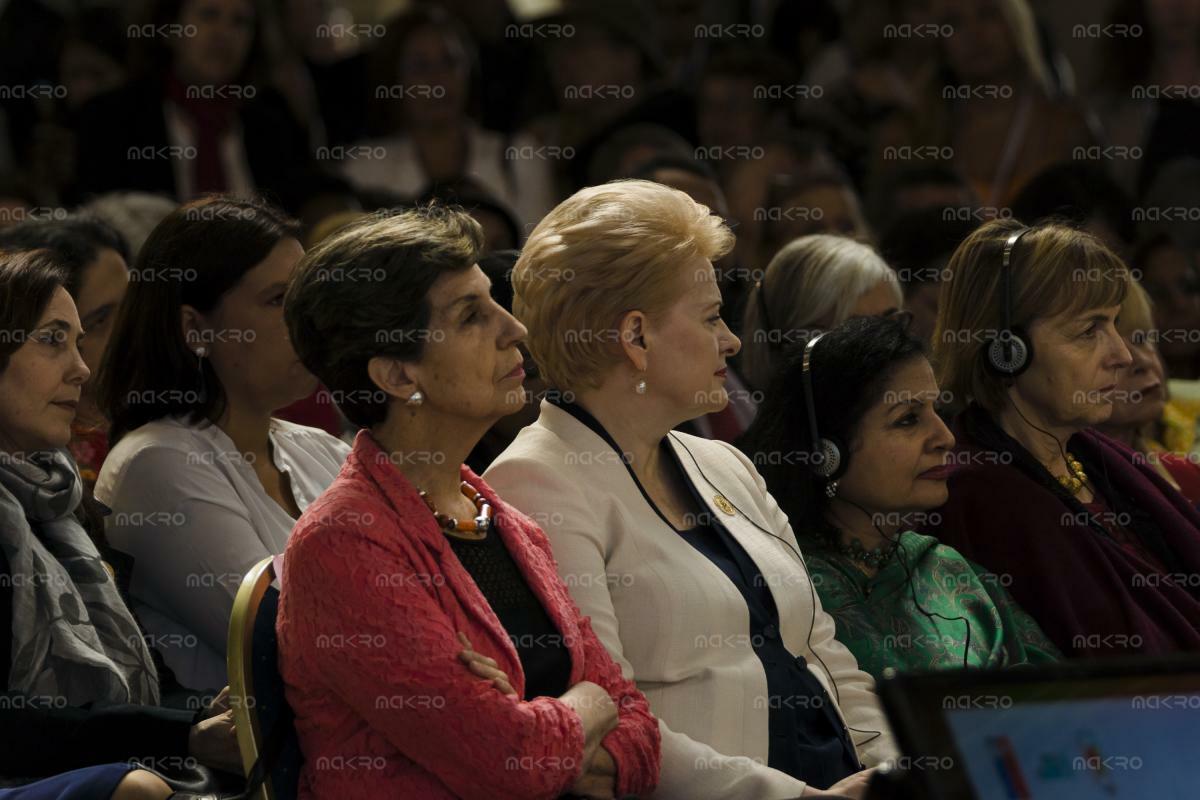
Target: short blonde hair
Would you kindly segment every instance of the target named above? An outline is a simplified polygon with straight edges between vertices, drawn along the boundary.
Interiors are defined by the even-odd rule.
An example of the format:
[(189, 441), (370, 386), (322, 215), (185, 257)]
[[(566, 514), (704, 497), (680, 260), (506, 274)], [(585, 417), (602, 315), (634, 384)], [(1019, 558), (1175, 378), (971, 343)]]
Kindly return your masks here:
[[(1002, 258), (1006, 239), (1026, 226), (1012, 219), (1000, 219), (983, 224), (957, 248), (946, 267), (948, 278), (941, 283), (938, 316), (934, 334), (933, 355), (939, 385), (957, 398), (975, 400), (992, 413), (998, 412), (1006, 401), (1006, 378), (987, 369), (983, 353), (994, 333), (1004, 328)], [(1011, 256), (1012, 323), (1028, 332), (1035, 320), (1123, 304), (1131, 278), (1121, 259), (1093, 235), (1061, 224), (1048, 224), (1034, 227), (1020, 238)]]
[(882, 281), (893, 286), (897, 309), (903, 306), (903, 295), (896, 275), (872, 247), (849, 238), (824, 234), (814, 234), (793, 239), (774, 256), (758, 282), (749, 294), (744, 311), (742, 371), (752, 386), (763, 387), (768, 385), (775, 360), (772, 356), (782, 352), (786, 343), (808, 339), (808, 332), (820, 324), (839, 325), (847, 319), (860, 298)]
[(623, 314), (636, 309), (652, 315), (666, 310), (680, 294), (683, 266), (698, 257), (714, 261), (731, 250), (735, 237), (722, 220), (682, 191), (644, 180), (620, 180), (580, 190), (553, 209), (532, 231), (513, 270), (514, 314), (528, 329), (527, 347), (550, 385), (564, 392), (597, 387), (620, 356), (616, 327)]

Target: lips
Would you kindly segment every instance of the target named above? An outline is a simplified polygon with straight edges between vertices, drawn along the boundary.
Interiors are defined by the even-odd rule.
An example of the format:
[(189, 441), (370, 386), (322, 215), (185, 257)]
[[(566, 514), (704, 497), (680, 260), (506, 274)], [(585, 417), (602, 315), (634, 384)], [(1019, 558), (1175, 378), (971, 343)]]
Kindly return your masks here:
[(930, 469), (923, 472), (918, 475), (918, 479), (942, 481), (947, 479), (954, 472), (954, 465), (942, 465)]
[(514, 369), (505, 375), (503, 379), (524, 378), (526, 374), (524, 368), (523, 363), (519, 363)]
[(727, 368), (723, 368), (716, 371), (714, 374), (721, 377), (727, 377)]

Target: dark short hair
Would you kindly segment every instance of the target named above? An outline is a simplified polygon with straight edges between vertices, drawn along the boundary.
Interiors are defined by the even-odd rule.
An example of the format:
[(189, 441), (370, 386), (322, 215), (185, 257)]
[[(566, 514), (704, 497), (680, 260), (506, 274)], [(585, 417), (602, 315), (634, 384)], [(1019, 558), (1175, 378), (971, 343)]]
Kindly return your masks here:
[(1136, 239), (1136, 225), (1134, 221), (1134, 201), (1120, 185), (1101, 167), (1089, 162), (1061, 162), (1049, 166), (1030, 179), (1011, 202), (1012, 215), (1031, 224), (1052, 220), (1064, 222), (1073, 226), (1082, 226), (1093, 218), (1100, 218), (1128, 247)]
[[(909, 332), (903, 317), (854, 317), (827, 332), (816, 346), (810, 360), (813, 402), (819, 436), (838, 440), (844, 448), (851, 448), (863, 417), (880, 397), (884, 387), (901, 366), (925, 354), (923, 343)], [(784, 351), (783, 362), (773, 373), (765, 399), (740, 444), (765, 479), (768, 490), (788, 516), (796, 535), (820, 540), (830, 532), (823, 515), (829, 501), (824, 490), (827, 481), (808, 468), (801, 457), (783, 458), (784, 454), (812, 453), (816, 449), (808, 424), (808, 399), (803, 387), (803, 354), (806, 342), (797, 342)]]
[(957, 248), (975, 229), (976, 222), (947, 215), (941, 206), (901, 212), (884, 231), (880, 241), (880, 254), (896, 272), (906, 294), (919, 286), (938, 282), (942, 268)]
[(489, 278), (492, 282), (492, 298), (509, 313), (513, 313), (513, 297), (512, 274), (521, 252), (514, 249), (502, 249), (493, 251), (480, 258), (478, 262), (481, 269)]
[(116, 252), (128, 263), (130, 256), (129, 246), (123, 236), (112, 226), (95, 216), (78, 214), (60, 220), (40, 219), (29, 220), (0, 231), (0, 250), (25, 250), (46, 249), (52, 253), (56, 262), (69, 273), (64, 285), (68, 292), (77, 297), (85, 268), (96, 260), (101, 250), (110, 249)]
[(441, 275), (469, 269), (478, 261), (485, 242), (480, 224), (464, 211), (434, 205), (383, 216), (374, 216), (336, 232), (304, 255), (284, 299), (284, 312), (293, 345), (301, 361), (328, 388), (342, 412), (353, 424), (366, 428), (385, 420), (390, 400), (378, 390), (367, 372), (369, 360), (377, 355), (410, 361), (419, 360), (429, 337), (431, 312), (427, 293)]
[(708, 163), (694, 159), (667, 154), (661, 154), (653, 157), (638, 166), (631, 178), (649, 180), (655, 180), (654, 175), (660, 171), (667, 170), (681, 171), (702, 179), (716, 183), (717, 179), (716, 173)]
[(277, 210), (261, 202), (214, 195), (186, 203), (164, 218), (148, 237), (132, 267), (128, 291), (119, 309), (110, 342), (100, 369), (97, 391), (98, 404), (111, 421), (110, 440), (113, 445), (126, 433), (146, 423), (169, 416), (187, 414), (192, 422), (217, 419), (225, 408), (225, 392), (209, 361), (198, 361), (182, 332), (181, 309), (186, 303), (202, 313), (211, 311), (228, 291), (265, 258), (281, 240), (300, 237), (297, 225)]
[(19, 251), (0, 251), (0, 373), (6, 369), (12, 355), (23, 345), (28, 335), (36, 326), (57, 288), (66, 284), (69, 274), (57, 261), (48, 249)]
[(486, 189), (467, 179), (454, 182), (432, 184), (428, 186), (411, 206), (419, 208), (436, 204), (458, 208), (472, 214), (479, 211), (491, 214), (499, 219), (508, 235), (513, 247), (520, 247), (524, 239), (520, 224), (512, 210)]

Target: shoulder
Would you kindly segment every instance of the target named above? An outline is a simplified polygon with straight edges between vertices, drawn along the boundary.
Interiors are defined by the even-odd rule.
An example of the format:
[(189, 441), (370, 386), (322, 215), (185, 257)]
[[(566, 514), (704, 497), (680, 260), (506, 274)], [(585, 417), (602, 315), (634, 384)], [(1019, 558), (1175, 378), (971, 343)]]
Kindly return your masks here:
[(236, 494), (229, 477), (243, 459), (239, 453), (222, 447), (215, 435), (218, 429), (192, 426), (175, 419), (163, 419), (146, 424), (124, 436), (109, 453), (102, 466), (95, 485), (95, 498), (109, 505), (132, 492), (140, 501), (158, 504), (190, 499), (223, 497)]
[(101, 469), (102, 482), (106, 476), (110, 479), (138, 466), (147, 460), (170, 461), (182, 459), (188, 464), (201, 465), (206, 461), (200, 454), (215, 452), (219, 449), (213, 439), (202, 429), (173, 418), (165, 418), (147, 423), (126, 434), (110, 450)]
[(523, 429), (506, 449), (494, 460), (482, 477), (501, 499), (510, 501), (518, 507), (533, 510), (536, 505), (554, 498), (560, 500), (568, 494), (580, 499), (596, 481), (588, 479), (589, 468), (599, 456), (598, 451), (576, 449), (557, 434), (536, 423)]
[(314, 552), (332, 548), (342, 550), (356, 542), (363, 544), (373, 541), (382, 544), (391, 539), (402, 521), (361, 465), (348, 463), (327, 489), (305, 509), (297, 521), (287, 544), (288, 558), (294, 552)]
[(752, 460), (735, 446), (721, 440), (709, 439), (680, 431), (671, 431), (669, 436), (685, 467), (695, 466), (707, 474), (713, 474), (742, 483), (749, 487), (764, 488), (765, 484)]
[(284, 420), (273, 418), (271, 422), (272, 434), (274, 438), (310, 455), (322, 457), (335, 461), (340, 465), (351, 451), (350, 445), (325, 431), (317, 428), (301, 425)]
[(610, 462), (619, 466), (620, 456), (590, 430), (567, 412), (549, 404), (543, 404), (538, 419), (520, 431), (513, 441), (496, 459), (485, 473), (488, 483), (507, 482), (507, 477), (515, 472), (535, 474), (544, 479), (560, 478), (564, 480), (574, 480), (570, 476), (583, 472), (591, 472), (592, 467)]

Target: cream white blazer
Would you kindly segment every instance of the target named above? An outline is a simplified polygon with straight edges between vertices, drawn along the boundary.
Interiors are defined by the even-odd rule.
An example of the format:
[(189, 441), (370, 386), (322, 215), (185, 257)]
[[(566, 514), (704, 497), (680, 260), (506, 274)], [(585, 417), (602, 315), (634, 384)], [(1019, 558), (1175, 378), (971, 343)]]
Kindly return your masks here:
[[(766, 765), (769, 748), (768, 715), (771, 703), (764, 668), (750, 644), (749, 610), (739, 590), (718, 567), (675, 532), (650, 503), (620, 457), (602, 436), (564, 409), (543, 401), (538, 421), (524, 429), (484, 475), (502, 498), (532, 517), (549, 536), (560, 575), (580, 609), (627, 676), (635, 680), (659, 718), (663, 739), (662, 773), (654, 797), (669, 800), (727, 799), (776, 800), (798, 797), (807, 784)], [(789, 653), (802, 657), (839, 706), (862, 761), (870, 767), (897, 754), (870, 676), (859, 670), (853, 655), (835, 639), (834, 620), (822, 610), (787, 519), (750, 460), (729, 444), (671, 431), (667, 439), (708, 509), (752, 557), (775, 598), (782, 640)]]

